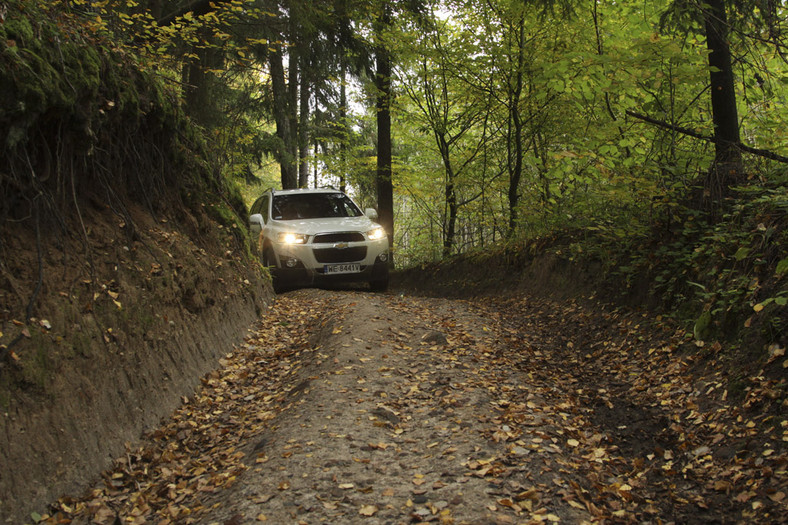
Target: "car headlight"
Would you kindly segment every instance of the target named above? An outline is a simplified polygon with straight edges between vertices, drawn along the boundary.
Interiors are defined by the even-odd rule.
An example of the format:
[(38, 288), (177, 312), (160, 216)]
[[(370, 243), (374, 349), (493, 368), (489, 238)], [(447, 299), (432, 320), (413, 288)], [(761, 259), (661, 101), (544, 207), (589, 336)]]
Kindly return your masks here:
[(307, 235), (287, 232), (277, 234), (279, 243), (292, 244), (305, 244), (307, 239)]
[(370, 240), (376, 240), (381, 239), (386, 237), (386, 234), (384, 229), (380, 227), (369, 231), (367, 234)]

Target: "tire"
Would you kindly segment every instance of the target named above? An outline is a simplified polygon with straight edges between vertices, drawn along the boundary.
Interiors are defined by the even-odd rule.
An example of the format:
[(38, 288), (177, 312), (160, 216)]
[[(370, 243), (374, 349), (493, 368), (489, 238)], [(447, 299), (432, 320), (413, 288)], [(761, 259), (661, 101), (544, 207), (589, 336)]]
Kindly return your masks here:
[(263, 250), (262, 263), (269, 271), (271, 277), (273, 289), (275, 293), (279, 293), (282, 291), (282, 287), (277, 276), (277, 270), (276, 257), (272, 249), (270, 247)]
[(389, 281), (388, 275), (384, 278), (379, 280), (369, 281), (370, 288), (372, 292), (384, 292), (388, 289)]
[(262, 265), (269, 268), (276, 267), (276, 258), (273, 251), (270, 247), (263, 250), (262, 259)]

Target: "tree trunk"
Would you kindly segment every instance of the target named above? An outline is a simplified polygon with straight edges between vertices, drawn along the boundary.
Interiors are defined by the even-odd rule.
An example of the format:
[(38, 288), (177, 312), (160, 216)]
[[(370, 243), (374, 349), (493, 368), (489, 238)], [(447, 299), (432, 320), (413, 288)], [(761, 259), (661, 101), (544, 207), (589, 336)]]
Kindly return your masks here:
[[(300, 129), (299, 124), (299, 102), (300, 58), (295, 49), (295, 46), (290, 46), (288, 54), (289, 59), (287, 69), (287, 92), (288, 102), (287, 107), (289, 126), (291, 133), (290, 142), (286, 145), (289, 156), (293, 159), (293, 167), (295, 171), (296, 181), (296, 187), (300, 187), (299, 142)], [(290, 42), (296, 41), (291, 39)]]
[(346, 81), (347, 71), (346, 60), (344, 55), (340, 57), (341, 63), (340, 94), (340, 106), (339, 110), (340, 130), (341, 138), (339, 147), (340, 163), (340, 191), (346, 192), (347, 170), (347, 144), (349, 136), (347, 113), (347, 96)]
[[(390, 106), (392, 97), (391, 90), (391, 57), (389, 51), (381, 43), (376, 50), (376, 68), (375, 83), (377, 90), (377, 99), (376, 103), (377, 115), (377, 160), (376, 181), (379, 221), (386, 231), (389, 239), (389, 246), (393, 248), (394, 234), (392, 163), (392, 151)], [(385, 4), (382, 25), (386, 26), (390, 24), (390, 7)], [(393, 256), (389, 256), (389, 264), (393, 267)]]
[(518, 223), (517, 208), (519, 197), (519, 187), (522, 174), (523, 153), (522, 144), (523, 129), (520, 112), (520, 102), (523, 86), (524, 42), (524, 33), (525, 21), (522, 17), (519, 22), (517, 69), (515, 79), (515, 84), (511, 98), (509, 111), (514, 133), (514, 159), (510, 159), (509, 165), (510, 169), (510, 176), (508, 192), (509, 210), (509, 226), (508, 237), (513, 236)]
[(456, 225), (458, 213), (458, 207), (455, 189), (454, 176), (453, 172), (448, 165), (446, 174), (447, 178), (445, 188), (445, 197), (448, 210), (448, 218), (445, 231), (443, 249), (443, 257), (448, 257), (451, 253), (455, 243)]
[(298, 134), (299, 160), (299, 187), (303, 188), (308, 187), (309, 171), (309, 145), (308, 136), (310, 112), (309, 106), (310, 94), (309, 89), (310, 87), (305, 80), (304, 74), (302, 72), (300, 87), (300, 102)]
[[(202, 48), (194, 48), (193, 50), (198, 56), (198, 60), (190, 60), (183, 71), (185, 90), (184, 96), (186, 113), (196, 122), (206, 128), (216, 127), (221, 122), (221, 114), (217, 102), (220, 97), (216, 95), (219, 87), (219, 81), (213, 73), (207, 71), (211, 69), (220, 69), (224, 67), (224, 56), (221, 50), (210, 45)], [(201, 32), (203, 41), (210, 42), (212, 37), (204, 28)]]
[(280, 47), (275, 45), (269, 56), (269, 63), (271, 76), (274, 108), (274, 116), (276, 124), (276, 130), (280, 143), (276, 157), (280, 165), (282, 189), (292, 189), (298, 187), (298, 175), (296, 165), (296, 158), (292, 153), (294, 141), (294, 132), (291, 126), (289, 106), (289, 99), (285, 79), (283, 62)]
[(714, 208), (728, 191), (729, 187), (741, 181), (743, 173), (742, 157), (739, 147), (740, 141), (738, 115), (731, 56), (728, 39), (729, 30), (724, 0), (706, 0), (706, 7), (703, 11), (707, 44), (709, 55), (712, 115), (715, 143), (715, 161), (707, 177), (704, 198)]

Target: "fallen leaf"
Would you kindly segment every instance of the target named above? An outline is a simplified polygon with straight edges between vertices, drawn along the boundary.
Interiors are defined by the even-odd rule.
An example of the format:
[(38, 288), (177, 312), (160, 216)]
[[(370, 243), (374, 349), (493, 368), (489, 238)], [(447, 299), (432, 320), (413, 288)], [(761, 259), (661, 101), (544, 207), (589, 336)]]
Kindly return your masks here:
[(376, 506), (372, 505), (363, 505), (359, 511), (359, 514), (364, 515), (362, 516), (370, 517), (377, 513), (378, 512), (378, 508)]
[(728, 492), (732, 487), (731, 483), (727, 481), (721, 480), (717, 480), (714, 484), (714, 490), (718, 491), (719, 492)]

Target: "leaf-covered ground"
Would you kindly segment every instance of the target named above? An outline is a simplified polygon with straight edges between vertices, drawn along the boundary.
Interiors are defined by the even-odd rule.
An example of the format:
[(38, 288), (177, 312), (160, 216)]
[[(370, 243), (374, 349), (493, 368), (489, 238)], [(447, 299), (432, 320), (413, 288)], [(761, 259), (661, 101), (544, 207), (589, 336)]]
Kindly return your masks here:
[[(303, 290), (281, 295), (244, 343), (221, 362), (222, 367), (204, 378), (203, 387), (115, 466), (87, 497), (63, 497), (40, 520), (49, 523), (396, 523), (778, 523), (788, 516), (785, 406), (775, 380), (765, 375), (748, 378), (739, 392), (730, 392), (714, 357), (725, 349), (713, 346), (703, 368), (689, 356), (685, 337), (648, 318), (521, 296), (506, 299), (448, 300), (347, 291)], [(780, 369), (786, 357), (775, 353)]]

